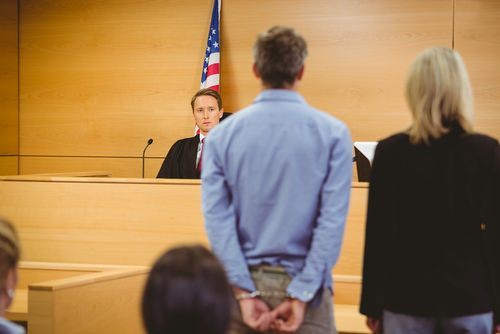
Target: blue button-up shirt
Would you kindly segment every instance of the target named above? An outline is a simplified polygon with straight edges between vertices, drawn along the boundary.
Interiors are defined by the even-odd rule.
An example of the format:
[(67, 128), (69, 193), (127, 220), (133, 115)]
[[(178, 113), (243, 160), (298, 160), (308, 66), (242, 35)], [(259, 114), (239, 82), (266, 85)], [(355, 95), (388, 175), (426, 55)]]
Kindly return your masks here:
[(248, 291), (256, 290), (248, 266), (263, 264), (284, 267), (293, 278), (287, 289), (288, 293), (305, 302), (310, 301), (321, 286), (331, 287), (331, 270), (339, 255), (349, 201), (352, 175), (352, 144), (348, 129), (342, 122), (327, 114), (310, 107), (300, 95), (294, 91), (273, 89), (263, 91), (256, 99), (253, 104), (227, 119), (211, 131), (205, 142), (202, 177), (202, 201), (207, 233), (213, 249), (225, 266), (231, 283)]

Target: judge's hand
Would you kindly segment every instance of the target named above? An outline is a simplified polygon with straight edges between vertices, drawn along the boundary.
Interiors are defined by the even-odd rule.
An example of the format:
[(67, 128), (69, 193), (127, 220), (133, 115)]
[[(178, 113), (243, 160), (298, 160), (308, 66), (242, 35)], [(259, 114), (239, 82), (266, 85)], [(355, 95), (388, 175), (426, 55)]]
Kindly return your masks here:
[(268, 306), (265, 302), (258, 298), (250, 298), (246, 299), (243, 299), (239, 301), (243, 322), (248, 326), (254, 330), (258, 332), (264, 332), (268, 331), (273, 320), (274, 320), (271, 316), (270, 310)]
[(500, 323), (496, 324), (494, 328), (494, 332), (492, 333), (496, 334), (500, 334)]
[(271, 312), (272, 319), (275, 319), (272, 325), (272, 329), (276, 330), (279, 333), (293, 333), (297, 331), (303, 322), (304, 318), (306, 312), (307, 304), (297, 299), (286, 299)]
[(379, 334), (382, 333), (382, 322), (380, 318), (367, 317), (366, 322), (367, 327), (371, 330), (371, 332), (375, 334)]

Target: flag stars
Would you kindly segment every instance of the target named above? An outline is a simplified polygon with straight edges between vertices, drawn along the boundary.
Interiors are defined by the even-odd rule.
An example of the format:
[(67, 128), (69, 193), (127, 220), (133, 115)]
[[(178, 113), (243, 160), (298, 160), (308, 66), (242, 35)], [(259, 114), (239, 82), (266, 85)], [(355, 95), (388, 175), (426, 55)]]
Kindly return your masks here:
[[(217, 17), (217, 4), (221, 0), (215, 0), (212, 15), (212, 19), (208, 28), (207, 40), (205, 46), (206, 50), (201, 75), (201, 88), (209, 88), (214, 87), (216, 90), (219, 86), (219, 79), (220, 71), (219, 73), (220, 55), (219, 56), (220, 48), (220, 42), (219, 35), (220, 37), (219, 25), (220, 15)], [(216, 63), (217, 66), (211, 67), (209, 72), (208, 66)]]

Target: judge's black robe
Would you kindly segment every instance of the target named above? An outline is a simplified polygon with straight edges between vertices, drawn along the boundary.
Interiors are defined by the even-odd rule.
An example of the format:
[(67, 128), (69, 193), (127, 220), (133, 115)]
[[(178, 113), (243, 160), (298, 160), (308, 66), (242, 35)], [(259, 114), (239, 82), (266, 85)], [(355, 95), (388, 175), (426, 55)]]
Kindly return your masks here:
[(195, 179), (200, 179), (200, 174), (196, 167), (196, 160), (199, 141), (199, 135), (196, 136), (179, 140), (172, 146), (163, 162), (163, 163), (156, 178)]

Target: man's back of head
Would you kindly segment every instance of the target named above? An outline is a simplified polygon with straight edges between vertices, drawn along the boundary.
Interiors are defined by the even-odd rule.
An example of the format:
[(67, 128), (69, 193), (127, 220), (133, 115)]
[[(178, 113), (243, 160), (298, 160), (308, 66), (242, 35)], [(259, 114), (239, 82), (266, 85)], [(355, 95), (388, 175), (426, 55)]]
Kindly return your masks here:
[(293, 86), (296, 80), (302, 76), (304, 61), (307, 55), (307, 44), (303, 38), (290, 28), (278, 26), (274, 26), (265, 32), (261, 33), (258, 37), (254, 47), (254, 72), (262, 81), (263, 85), (267, 88), (289, 88)]

